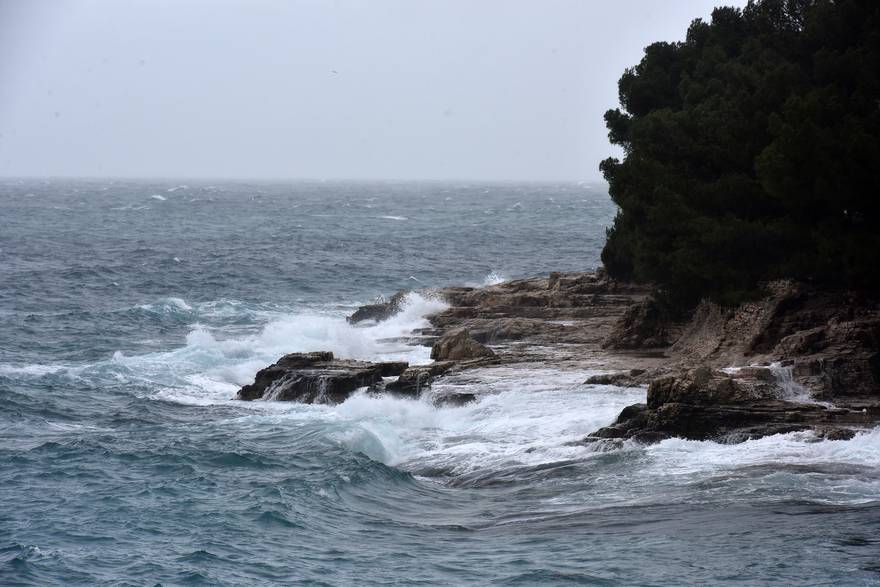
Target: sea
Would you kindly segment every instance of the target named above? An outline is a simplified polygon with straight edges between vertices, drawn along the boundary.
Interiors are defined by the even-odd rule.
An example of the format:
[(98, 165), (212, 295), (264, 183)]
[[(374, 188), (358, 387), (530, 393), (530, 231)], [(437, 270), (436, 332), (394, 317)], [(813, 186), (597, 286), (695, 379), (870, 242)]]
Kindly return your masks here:
[(4, 179), (0, 181), (0, 585), (359, 585), (645, 585), (880, 585), (880, 429), (863, 431), (849, 441), (818, 441), (811, 433), (791, 433), (730, 445), (672, 439), (649, 446), (626, 444), (613, 450), (575, 442), (614, 419), (622, 407), (645, 399), (646, 389), (583, 384), (592, 371), (558, 371), (537, 363), (474, 371), (441, 380), (436, 386), (476, 393), (478, 402), (458, 407), (435, 407), (430, 401), (357, 395), (338, 406), (234, 400), (236, 390), (287, 352), (327, 350), (347, 359), (429, 361), (429, 349), (400, 341), (443, 303), (413, 294), (402, 312), (385, 323), (352, 326), (345, 319), (356, 307), (404, 289), (460, 284), (481, 285), (512, 278), (593, 269), (616, 210), (602, 183), (531, 184), (456, 182), (252, 182)]

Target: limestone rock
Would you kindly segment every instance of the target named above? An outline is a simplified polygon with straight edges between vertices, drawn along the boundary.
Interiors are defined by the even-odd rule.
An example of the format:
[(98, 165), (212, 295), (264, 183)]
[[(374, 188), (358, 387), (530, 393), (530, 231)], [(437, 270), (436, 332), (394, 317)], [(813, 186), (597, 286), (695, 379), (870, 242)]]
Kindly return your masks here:
[(282, 401), (295, 401), (303, 403), (319, 403), (334, 404), (341, 403), (359, 388), (375, 386), (386, 376), (400, 375), (409, 365), (404, 362), (371, 363), (359, 361), (335, 359), (331, 352), (289, 353), (272, 365), (259, 371), (256, 375), (254, 383), (241, 388), (237, 395), (238, 399), (249, 401), (259, 399)]
[(388, 300), (359, 307), (347, 320), (350, 324), (355, 324), (363, 321), (372, 320), (377, 322), (386, 320), (401, 311), (405, 298), (411, 292), (407, 291), (402, 291), (397, 293)]
[(640, 302), (629, 306), (615, 325), (613, 329), (603, 342), (602, 347), (610, 349), (635, 349), (665, 347), (670, 345), (673, 337), (670, 328), (674, 325), (660, 309), (658, 304), (650, 297)]
[(418, 397), (422, 391), (430, 386), (434, 378), (444, 373), (453, 367), (455, 363), (451, 361), (440, 361), (431, 364), (414, 366), (410, 367), (403, 371), (395, 381), (390, 382), (385, 385), (385, 390), (397, 394)]
[(658, 378), (648, 387), (647, 404), (637, 404), (625, 408), (614, 423), (591, 434), (592, 438), (630, 438), (644, 442), (653, 442), (672, 436), (696, 440), (714, 440), (728, 443), (739, 442), (764, 436), (807, 429), (829, 429), (828, 438), (847, 438), (847, 427), (868, 425), (877, 416), (866, 412), (779, 400), (777, 384), (766, 376), (767, 369), (744, 370), (738, 373), (729, 374), (704, 366), (684, 371), (676, 375)]
[(628, 371), (605, 374), (599, 374), (590, 377), (583, 383), (587, 385), (613, 385), (623, 387), (637, 386), (642, 384), (647, 373), (645, 369), (632, 369)]
[(432, 346), (431, 359), (439, 361), (450, 360), (464, 360), (485, 357), (496, 357), (495, 353), (490, 349), (473, 338), (467, 329), (461, 329), (452, 332), (444, 336)]

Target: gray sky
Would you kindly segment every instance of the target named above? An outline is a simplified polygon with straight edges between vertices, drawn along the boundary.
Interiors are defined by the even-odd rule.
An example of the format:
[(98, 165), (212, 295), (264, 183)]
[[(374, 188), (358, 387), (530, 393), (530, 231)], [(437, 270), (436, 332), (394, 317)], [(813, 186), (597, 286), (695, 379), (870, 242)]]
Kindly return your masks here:
[(625, 68), (638, 62), (644, 46), (656, 40), (682, 40), (692, 18), (707, 18), (715, 4), (744, 4), (731, 0), (624, 1), (551, 0), (0, 0), (0, 175), (17, 176), (567, 180), (598, 178), (597, 162), (617, 151), (608, 144), (602, 114), (617, 103), (616, 81)]

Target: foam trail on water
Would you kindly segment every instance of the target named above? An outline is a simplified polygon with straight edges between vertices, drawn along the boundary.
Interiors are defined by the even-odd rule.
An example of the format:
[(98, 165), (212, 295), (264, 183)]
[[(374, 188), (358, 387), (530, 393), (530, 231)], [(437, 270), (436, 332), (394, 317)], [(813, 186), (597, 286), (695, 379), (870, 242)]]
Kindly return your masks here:
[[(420, 399), (399, 398), (388, 395), (372, 396), (362, 391), (337, 406), (308, 406), (288, 403), (272, 406), (272, 411), (241, 419), (243, 425), (261, 427), (268, 423), (300, 422), (305, 419), (320, 423), (330, 439), (380, 462), (417, 474), (437, 475), (454, 477), (593, 456), (582, 446), (573, 444), (595, 429), (612, 421), (624, 406), (644, 400), (645, 390), (608, 387), (586, 393), (582, 382), (586, 372), (563, 372), (523, 365), (479, 370), (438, 380), (430, 393)], [(458, 407), (436, 407), (431, 396), (451, 391), (477, 393), (478, 401)], [(254, 408), (269, 407), (266, 402), (258, 402)]]
[(387, 455), (384, 462), (418, 472), (427, 469), (441, 470), (450, 475), (462, 475), (482, 470), (543, 463), (584, 456), (584, 447), (565, 445), (579, 439), (612, 420), (624, 406), (645, 399), (642, 390), (611, 390), (586, 394), (582, 393), (583, 373), (560, 373), (545, 369), (523, 368), (505, 368), (468, 374), (468, 384), (452, 378), (435, 385), (434, 393), (441, 393), (448, 387), (479, 394), (478, 402), (455, 408), (435, 408), (427, 401), (397, 400), (393, 398), (360, 396), (347, 401), (337, 408), (341, 415), (357, 422), (379, 440)]

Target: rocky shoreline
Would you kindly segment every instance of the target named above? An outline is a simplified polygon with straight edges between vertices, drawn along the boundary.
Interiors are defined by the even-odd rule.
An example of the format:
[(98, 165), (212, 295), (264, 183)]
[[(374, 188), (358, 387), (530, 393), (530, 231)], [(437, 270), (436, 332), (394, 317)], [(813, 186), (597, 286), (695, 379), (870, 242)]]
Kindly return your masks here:
[[(648, 443), (671, 437), (736, 442), (782, 432), (812, 429), (818, 438), (843, 439), (880, 422), (880, 302), (862, 292), (827, 292), (792, 282), (771, 283), (765, 299), (728, 309), (704, 302), (688, 318), (672, 321), (656, 310), (650, 287), (618, 282), (599, 271), (588, 273), (551, 273), (548, 277), (514, 280), (481, 288), (455, 287), (420, 290), (416, 293), (444, 300), (449, 307), (428, 317), (431, 327), (413, 332), (406, 342), (431, 346), (433, 363), (422, 365), (399, 363), (370, 363), (338, 359), (328, 352), (292, 353), (258, 373), (254, 384), (243, 387), (237, 397), (242, 400), (265, 399), (314, 403), (338, 403), (365, 386), (370, 392), (419, 397), (435, 378), (473, 368), (538, 362), (549, 368), (604, 371), (586, 381), (585, 385), (647, 386), (647, 403), (626, 407), (614, 423), (587, 436), (583, 442), (619, 443), (628, 439)], [(353, 325), (374, 323), (395, 315), (407, 302), (407, 292), (400, 292), (385, 302), (360, 307), (348, 320)], [(434, 398), (434, 402), (459, 404), (475, 399), (470, 393), (456, 397)]]

